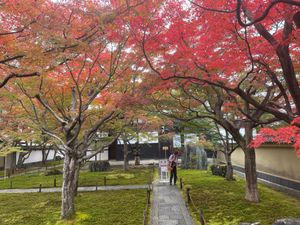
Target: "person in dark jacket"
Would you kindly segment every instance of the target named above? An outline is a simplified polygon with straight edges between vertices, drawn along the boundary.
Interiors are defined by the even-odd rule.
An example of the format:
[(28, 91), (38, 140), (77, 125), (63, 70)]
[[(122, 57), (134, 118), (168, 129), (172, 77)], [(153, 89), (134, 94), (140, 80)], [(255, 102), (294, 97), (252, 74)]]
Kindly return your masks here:
[(176, 185), (177, 177), (177, 169), (178, 157), (178, 153), (180, 152), (176, 151), (172, 154), (171, 154), (168, 161), (169, 161), (170, 173), (171, 173), (170, 176), (170, 185), (172, 185), (172, 181), (174, 178), (174, 185)]

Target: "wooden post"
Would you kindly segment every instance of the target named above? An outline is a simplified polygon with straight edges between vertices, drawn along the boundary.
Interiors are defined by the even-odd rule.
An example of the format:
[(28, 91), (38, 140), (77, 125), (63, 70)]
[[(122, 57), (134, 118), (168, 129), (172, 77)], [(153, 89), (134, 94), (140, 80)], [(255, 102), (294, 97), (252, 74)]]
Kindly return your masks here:
[(54, 181), (54, 187), (57, 187), (56, 178), (55, 176)]
[(104, 176), (104, 186), (108, 185), (107, 184), (106, 176)]
[(39, 192), (41, 192), (42, 188), (42, 184), (40, 184), (39, 188)]
[(12, 189), (12, 181), (10, 179), (10, 189)]
[(189, 204), (191, 201), (190, 192), (190, 188), (187, 188), (186, 191), (188, 202)]
[(201, 225), (205, 225), (205, 221), (203, 211), (204, 210), (200, 209), (200, 221)]
[(150, 204), (150, 194), (151, 190), (149, 189), (147, 189), (147, 204)]
[(183, 187), (183, 182), (181, 177), (180, 179), (180, 188), (182, 191)]

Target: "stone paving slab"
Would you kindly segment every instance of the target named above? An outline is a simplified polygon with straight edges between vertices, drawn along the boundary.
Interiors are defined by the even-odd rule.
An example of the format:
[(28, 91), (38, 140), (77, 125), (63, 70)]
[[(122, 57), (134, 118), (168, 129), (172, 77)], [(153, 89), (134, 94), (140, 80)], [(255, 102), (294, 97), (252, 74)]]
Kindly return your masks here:
[[(86, 192), (100, 190), (108, 190), (106, 191), (113, 190), (122, 190), (141, 189), (146, 189), (150, 186), (148, 185), (120, 185), (116, 186), (97, 186), (97, 189), (96, 186), (78, 187), (78, 191), (81, 192)], [(39, 192), (39, 188), (34, 188), (30, 189), (6, 189), (0, 190), (0, 194), (3, 193), (34, 193)], [(60, 187), (58, 188), (43, 188), (42, 187), (41, 192), (50, 193), (57, 192), (61, 192), (62, 188)]]
[(171, 186), (168, 184), (163, 184), (156, 182), (153, 186), (152, 208), (151, 219), (151, 225), (196, 225), (192, 219), (186, 206), (185, 202), (176, 186)]

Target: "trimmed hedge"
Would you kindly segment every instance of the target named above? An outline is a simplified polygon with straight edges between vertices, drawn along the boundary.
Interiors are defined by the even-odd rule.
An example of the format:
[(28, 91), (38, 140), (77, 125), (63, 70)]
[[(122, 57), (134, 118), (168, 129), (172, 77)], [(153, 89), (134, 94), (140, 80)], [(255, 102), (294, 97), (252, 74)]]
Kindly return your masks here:
[(95, 172), (106, 171), (110, 170), (110, 166), (109, 161), (93, 161), (95, 162), (91, 162), (89, 165), (89, 171), (91, 172)]
[(226, 175), (227, 166), (222, 164), (220, 166), (220, 164), (218, 165), (212, 165), (211, 168), (212, 174), (215, 175), (225, 177)]
[(45, 172), (45, 176), (59, 175), (62, 174), (62, 171), (58, 169), (52, 169), (50, 170)]

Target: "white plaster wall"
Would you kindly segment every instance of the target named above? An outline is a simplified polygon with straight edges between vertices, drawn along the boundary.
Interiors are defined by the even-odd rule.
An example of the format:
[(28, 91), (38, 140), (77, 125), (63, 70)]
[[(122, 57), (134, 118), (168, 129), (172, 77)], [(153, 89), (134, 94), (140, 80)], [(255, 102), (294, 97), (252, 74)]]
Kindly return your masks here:
[[(41, 162), (42, 160), (42, 151), (36, 150), (38, 151), (32, 151), (30, 155), (24, 162), (24, 164), (32, 163), (37, 162)], [(55, 151), (56, 150), (50, 150), (49, 154), (48, 155), (47, 160), (52, 160), (54, 159)], [(62, 157), (63, 159), (63, 155), (60, 153), (58, 151), (56, 155), (58, 156), (58, 155)], [(18, 151), (17, 153), (16, 162), (18, 162), (19, 155)]]
[[(107, 149), (103, 151), (104, 152), (99, 153), (95, 156), (89, 159), (88, 161), (104, 160), (108, 160), (108, 151)], [(93, 154), (93, 151), (88, 151), (87, 154), (87, 156)]]
[[(26, 164), (38, 162), (42, 162), (42, 151), (38, 151), (32, 151), (30, 155), (24, 162), (24, 164)], [(88, 161), (101, 160), (108, 160), (108, 150), (103, 151), (105, 152), (99, 153), (94, 157), (93, 157)], [(52, 160), (54, 159), (55, 151), (51, 149), (48, 155), (47, 160)], [(16, 157), (16, 162), (18, 161), (19, 155), (20, 153), (17, 152)], [(59, 152), (57, 152), (56, 156), (61, 156), (63, 159), (63, 155)], [(89, 155), (93, 154), (93, 152), (88, 150), (87, 155)], [(0, 166), (1, 164), (1, 158), (0, 160)]]
[[(139, 142), (140, 144), (147, 143), (158, 143), (158, 132), (149, 132), (146, 134), (139, 134)], [(137, 139), (135, 138), (129, 141), (131, 144), (135, 144), (137, 141)], [(123, 144), (123, 140), (120, 138), (119, 137), (118, 142), (119, 144)]]
[[(288, 145), (269, 144), (265, 144), (255, 150), (256, 156), (256, 163), (257, 171), (273, 175), (298, 182), (300, 181), (300, 158), (297, 157), (293, 147)], [(238, 165), (236, 166), (244, 167), (244, 152), (239, 148), (233, 152), (232, 157), (232, 161), (233, 165)], [(224, 155), (220, 152), (218, 152), (218, 160), (225, 162)]]

